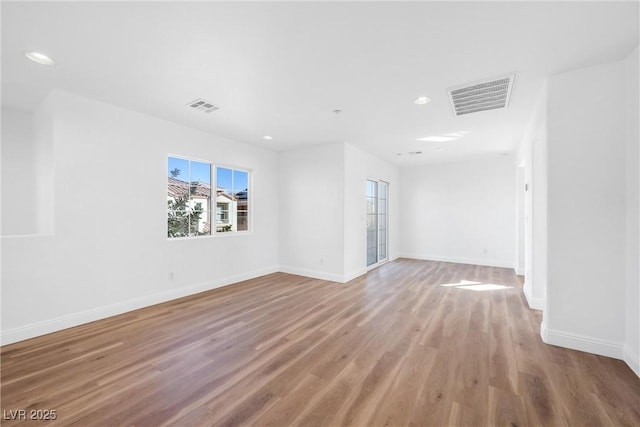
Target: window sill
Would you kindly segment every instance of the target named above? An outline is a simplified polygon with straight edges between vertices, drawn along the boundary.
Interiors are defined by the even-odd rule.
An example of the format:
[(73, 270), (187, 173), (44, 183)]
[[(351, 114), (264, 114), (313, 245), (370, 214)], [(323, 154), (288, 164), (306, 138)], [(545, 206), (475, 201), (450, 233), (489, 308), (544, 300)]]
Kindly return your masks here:
[(179, 241), (200, 240), (204, 240), (220, 238), (226, 238), (232, 236), (248, 236), (254, 233), (251, 231), (241, 231), (239, 232), (221, 232), (215, 233), (211, 235), (202, 236), (186, 237), (177, 237), (171, 238), (167, 237), (166, 240), (171, 242), (172, 241)]

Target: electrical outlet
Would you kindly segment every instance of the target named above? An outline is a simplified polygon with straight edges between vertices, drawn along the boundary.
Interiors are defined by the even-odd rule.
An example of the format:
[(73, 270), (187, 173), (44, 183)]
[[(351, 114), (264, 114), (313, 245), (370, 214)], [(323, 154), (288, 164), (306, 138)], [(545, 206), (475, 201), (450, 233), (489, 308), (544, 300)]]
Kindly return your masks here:
[(168, 275), (168, 280), (170, 280), (170, 281), (174, 279), (174, 274), (173, 272), (169, 272)]
[(320, 264), (323, 265), (324, 263), (324, 259), (322, 258), (320, 258)]

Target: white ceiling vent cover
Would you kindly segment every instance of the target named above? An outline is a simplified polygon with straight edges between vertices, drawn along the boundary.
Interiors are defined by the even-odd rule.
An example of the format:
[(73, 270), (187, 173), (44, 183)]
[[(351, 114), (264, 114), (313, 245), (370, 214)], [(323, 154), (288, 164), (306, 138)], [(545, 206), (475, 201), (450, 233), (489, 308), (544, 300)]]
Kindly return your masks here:
[(186, 105), (196, 110), (202, 111), (206, 113), (210, 113), (220, 109), (221, 108), (217, 106), (212, 103), (202, 99), (199, 98), (195, 100)]
[(498, 78), (449, 88), (448, 92), (455, 115), (459, 116), (476, 112), (502, 108), (506, 108), (508, 106), (516, 74)]

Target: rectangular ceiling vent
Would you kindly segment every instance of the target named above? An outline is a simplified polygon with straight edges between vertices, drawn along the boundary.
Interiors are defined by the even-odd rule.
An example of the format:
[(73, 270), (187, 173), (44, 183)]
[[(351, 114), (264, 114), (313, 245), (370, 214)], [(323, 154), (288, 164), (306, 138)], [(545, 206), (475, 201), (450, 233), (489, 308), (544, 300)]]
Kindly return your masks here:
[(218, 108), (221, 108), (205, 100), (199, 98), (187, 104), (187, 106), (188, 106), (196, 110), (202, 111), (206, 113), (210, 113), (220, 109)]
[(448, 92), (455, 115), (458, 116), (483, 111), (502, 108), (506, 108), (509, 104), (510, 97), (515, 79), (515, 74), (503, 77), (449, 88)]

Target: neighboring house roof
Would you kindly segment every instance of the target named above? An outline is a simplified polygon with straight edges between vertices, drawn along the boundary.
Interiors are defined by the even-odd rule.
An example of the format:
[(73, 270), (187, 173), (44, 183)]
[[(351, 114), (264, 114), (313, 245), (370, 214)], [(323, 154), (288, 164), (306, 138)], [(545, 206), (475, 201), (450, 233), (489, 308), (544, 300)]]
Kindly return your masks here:
[(196, 181), (189, 183), (189, 182), (180, 180), (172, 177), (168, 177), (168, 196), (174, 198), (184, 198), (188, 197), (191, 190), (191, 198), (209, 199), (211, 192), (210, 185), (202, 182)]
[[(168, 177), (168, 196), (174, 199), (181, 198), (188, 198), (191, 190), (191, 198), (202, 199), (208, 199), (211, 195), (211, 188), (209, 184), (198, 181), (191, 182), (183, 181), (173, 177)], [(217, 188), (217, 196), (222, 196), (232, 201), (243, 200), (247, 200), (247, 195), (246, 190), (239, 192), (235, 196), (228, 193), (223, 189)]]
[(217, 196), (221, 196), (227, 198), (232, 201), (236, 201), (237, 200), (234, 196), (229, 194), (223, 190), (221, 189), (217, 189)]

